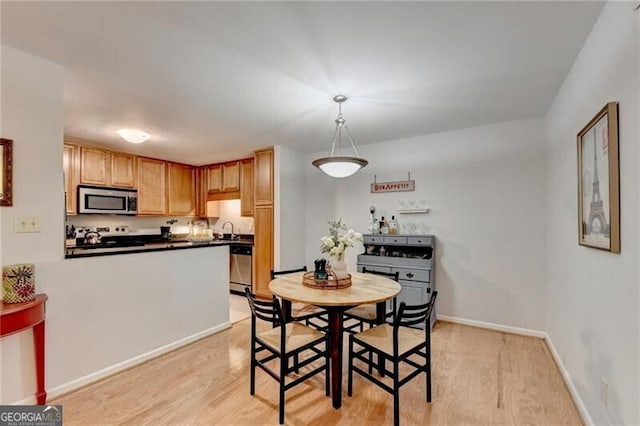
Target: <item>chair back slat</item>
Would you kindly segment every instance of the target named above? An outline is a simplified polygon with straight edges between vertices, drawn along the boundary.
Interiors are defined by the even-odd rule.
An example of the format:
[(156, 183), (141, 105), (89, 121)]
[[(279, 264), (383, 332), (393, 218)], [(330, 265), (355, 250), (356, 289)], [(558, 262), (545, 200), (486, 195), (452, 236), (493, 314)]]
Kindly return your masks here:
[(288, 274), (300, 272), (306, 272), (307, 268), (305, 264), (303, 267), (295, 269), (277, 271), (271, 270), (271, 279), (274, 279), (276, 276)]
[(437, 291), (434, 291), (428, 303), (416, 305), (408, 305), (404, 302), (401, 302), (398, 312), (394, 320), (394, 328), (401, 326), (409, 326), (427, 322), (431, 315), (437, 295)]
[(362, 268), (362, 273), (368, 273), (386, 277), (392, 279), (397, 282), (399, 279), (399, 272), (392, 273), (388, 272), (374, 270), (372, 269), (368, 269), (365, 267)]
[(281, 324), (283, 315), (279, 301), (275, 298), (269, 301), (260, 300), (246, 288), (245, 293), (253, 316), (267, 322)]

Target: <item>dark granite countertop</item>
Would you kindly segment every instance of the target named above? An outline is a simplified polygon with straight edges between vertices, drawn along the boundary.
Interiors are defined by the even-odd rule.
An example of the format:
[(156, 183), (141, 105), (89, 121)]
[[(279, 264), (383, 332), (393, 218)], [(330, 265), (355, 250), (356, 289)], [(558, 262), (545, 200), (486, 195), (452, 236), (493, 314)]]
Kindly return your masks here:
[(137, 253), (189, 249), (220, 246), (243, 245), (253, 245), (253, 239), (223, 239), (221, 240), (215, 240), (204, 242), (191, 242), (183, 240), (179, 240), (164, 242), (150, 242), (143, 245), (139, 245), (119, 247), (67, 247), (65, 253), (65, 259), (78, 258)]

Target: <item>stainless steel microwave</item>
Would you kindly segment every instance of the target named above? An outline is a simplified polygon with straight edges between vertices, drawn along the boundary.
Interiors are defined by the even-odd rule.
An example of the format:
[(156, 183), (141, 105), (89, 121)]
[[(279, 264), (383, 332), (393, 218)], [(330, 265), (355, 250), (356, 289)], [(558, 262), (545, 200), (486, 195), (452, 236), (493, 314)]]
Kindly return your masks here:
[(78, 185), (78, 213), (83, 214), (91, 213), (100, 214), (137, 215), (137, 190), (131, 189), (100, 187), (92, 186)]

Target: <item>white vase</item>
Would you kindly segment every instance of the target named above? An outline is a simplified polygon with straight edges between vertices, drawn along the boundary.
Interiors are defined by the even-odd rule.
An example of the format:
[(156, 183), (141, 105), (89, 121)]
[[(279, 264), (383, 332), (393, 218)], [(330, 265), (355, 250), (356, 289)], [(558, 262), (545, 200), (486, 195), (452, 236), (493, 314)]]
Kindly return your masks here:
[(346, 264), (344, 260), (344, 254), (340, 256), (334, 257), (332, 262), (332, 266), (335, 271), (346, 271)]

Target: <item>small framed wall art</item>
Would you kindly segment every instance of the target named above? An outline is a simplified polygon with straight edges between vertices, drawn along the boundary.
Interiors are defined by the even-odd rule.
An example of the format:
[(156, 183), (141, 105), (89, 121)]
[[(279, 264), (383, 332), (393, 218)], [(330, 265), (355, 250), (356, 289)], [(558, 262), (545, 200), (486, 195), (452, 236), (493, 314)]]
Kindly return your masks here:
[(618, 147), (618, 103), (610, 102), (596, 114), (594, 118), (577, 134), (578, 168), (578, 202), (579, 244), (616, 253), (620, 252), (619, 152)]

